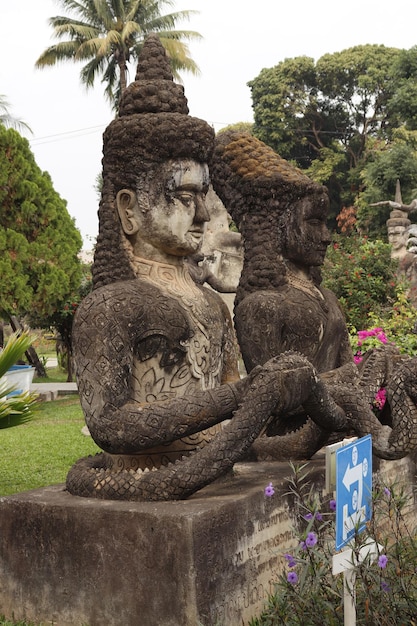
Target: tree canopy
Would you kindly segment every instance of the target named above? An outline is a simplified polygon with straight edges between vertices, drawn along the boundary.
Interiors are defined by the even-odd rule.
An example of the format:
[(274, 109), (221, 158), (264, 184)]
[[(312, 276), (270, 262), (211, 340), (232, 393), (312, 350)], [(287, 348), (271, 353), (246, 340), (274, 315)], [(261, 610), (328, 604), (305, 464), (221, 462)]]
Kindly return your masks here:
[[(376, 45), (361, 45), (336, 53), (323, 55), (317, 62), (306, 56), (284, 60), (273, 68), (263, 69), (255, 79), (248, 83), (252, 94), (254, 113), (253, 133), (285, 158), (293, 161), (315, 180), (329, 186), (333, 218), (345, 207), (355, 205), (359, 212), (364, 204), (384, 199), (391, 190), (394, 198), (396, 180), (400, 178), (404, 200), (410, 200), (417, 182), (410, 174), (410, 164), (415, 157), (415, 132), (417, 124), (417, 47), (405, 50)], [(369, 217), (362, 222), (369, 225)], [(368, 194), (360, 200), (366, 189)]]
[(50, 315), (65, 303), (78, 288), (81, 280), (80, 262), (77, 256), (81, 248), (82, 238), (67, 210), (66, 203), (54, 189), (49, 174), (40, 170), (29, 147), (29, 143), (13, 129), (7, 129), (0, 123), (0, 311), (14, 316), (28, 312), (42, 317)]
[(67, 60), (87, 63), (82, 67), (80, 75), (81, 81), (87, 88), (92, 86), (99, 77), (105, 85), (105, 93), (116, 110), (120, 96), (128, 84), (128, 62), (137, 62), (146, 34), (157, 33), (170, 58), (174, 76), (178, 79), (180, 70), (191, 71), (194, 75), (199, 72), (197, 65), (190, 57), (188, 47), (184, 41), (201, 39), (201, 35), (195, 31), (185, 30), (174, 30), (177, 22), (187, 19), (196, 11), (179, 11), (163, 15), (164, 8), (174, 6), (174, 0), (77, 0), (57, 0), (58, 4), (72, 15), (51, 17), (49, 23), (53, 29), (55, 37), (62, 41), (47, 48), (36, 61), (36, 67), (41, 68)]

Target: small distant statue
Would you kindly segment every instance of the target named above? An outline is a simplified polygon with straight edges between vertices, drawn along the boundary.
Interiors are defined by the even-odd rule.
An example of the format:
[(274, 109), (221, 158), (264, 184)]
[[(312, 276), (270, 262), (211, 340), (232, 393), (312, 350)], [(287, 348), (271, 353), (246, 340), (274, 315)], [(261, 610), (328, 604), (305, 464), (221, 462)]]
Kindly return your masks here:
[(413, 305), (417, 305), (417, 248), (416, 244), (417, 224), (412, 224), (409, 218), (409, 214), (417, 210), (417, 199), (414, 199), (409, 205), (405, 205), (402, 200), (400, 181), (396, 181), (395, 201), (383, 201), (371, 204), (371, 206), (389, 205), (392, 209), (389, 218), (386, 223), (388, 236), (388, 240), (391, 245), (391, 258), (398, 260), (398, 277), (404, 277), (408, 281), (409, 285), (407, 294), (410, 301)]
[[(289, 351), (300, 353), (312, 364), (323, 385), (323, 399), (328, 393), (337, 405), (336, 411), (349, 416), (348, 425), (357, 434), (373, 433), (374, 451), (385, 459), (402, 456), (417, 446), (417, 412), (403, 394), (402, 403), (397, 402), (399, 380), (407, 379), (409, 392), (416, 377), (416, 359), (400, 366), (402, 358), (391, 348), (370, 355), (360, 371), (354, 364), (345, 320), (335, 295), (321, 286), (321, 268), (331, 237), (326, 225), (329, 203), (326, 188), (316, 184), (264, 144), (249, 134), (228, 131), (217, 136), (211, 171), (213, 187), (230, 212), (243, 237), (244, 245), (244, 264), (235, 302), (235, 324), (239, 343), (245, 365), (248, 372), (277, 355), (284, 355)], [(258, 438), (252, 447), (258, 459), (308, 458), (328, 441), (330, 434), (325, 418), (322, 422), (309, 410), (308, 401), (286, 415), (281, 414), (269, 423), (264, 436)], [(371, 410), (372, 401), (380, 386), (386, 386), (393, 415), (392, 428), (380, 424)], [(403, 431), (408, 419), (409, 433)]]
[(407, 217), (411, 213), (417, 211), (417, 199), (413, 199), (409, 205), (404, 204), (402, 200), (400, 181), (397, 178), (396, 185), (396, 189), (394, 202), (390, 200), (382, 201), (370, 204), (370, 206), (382, 206), (387, 205), (395, 211), (399, 211), (402, 217)]

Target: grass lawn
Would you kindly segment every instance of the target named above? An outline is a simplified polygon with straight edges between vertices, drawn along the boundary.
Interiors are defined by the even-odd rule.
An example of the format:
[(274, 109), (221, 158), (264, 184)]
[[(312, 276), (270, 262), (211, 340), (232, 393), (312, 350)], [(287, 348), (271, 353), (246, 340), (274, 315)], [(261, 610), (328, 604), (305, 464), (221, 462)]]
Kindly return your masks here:
[(81, 457), (97, 453), (99, 449), (90, 437), (84, 436), (80, 431), (85, 424), (78, 394), (60, 397), (55, 401), (39, 403), (32, 418), (22, 423), (16, 418), (6, 418), (0, 421), (1, 438), (0, 455), (0, 496), (9, 495), (36, 488), (65, 482), (67, 473), (72, 464)]

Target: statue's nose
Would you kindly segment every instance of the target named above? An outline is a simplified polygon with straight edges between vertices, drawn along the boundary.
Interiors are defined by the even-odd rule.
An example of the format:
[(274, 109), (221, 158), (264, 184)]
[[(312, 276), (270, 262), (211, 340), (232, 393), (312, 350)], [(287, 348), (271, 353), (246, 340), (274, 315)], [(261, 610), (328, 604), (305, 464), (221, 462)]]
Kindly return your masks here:
[(205, 197), (198, 195), (196, 195), (195, 208), (195, 222), (207, 222), (210, 220), (210, 216), (208, 210), (206, 206)]

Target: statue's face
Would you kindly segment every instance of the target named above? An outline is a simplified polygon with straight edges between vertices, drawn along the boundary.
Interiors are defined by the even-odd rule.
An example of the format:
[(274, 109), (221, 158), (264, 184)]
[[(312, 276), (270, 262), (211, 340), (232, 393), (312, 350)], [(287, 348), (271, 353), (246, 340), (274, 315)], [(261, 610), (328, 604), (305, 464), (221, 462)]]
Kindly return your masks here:
[(331, 237), (328, 229), (326, 225), (329, 203), (326, 193), (319, 196), (307, 196), (301, 199), (292, 207), (290, 220), (284, 237), (283, 250), (283, 256), (299, 265), (307, 267), (316, 266), (322, 266), (328, 246), (331, 241)]
[(149, 199), (145, 210), (140, 199), (140, 189), (137, 193), (139, 204), (138, 216), (141, 222), (138, 233), (141, 239), (164, 254), (179, 256), (187, 256), (196, 252), (201, 244), (205, 228), (205, 224), (210, 218), (205, 203), (205, 198), (209, 185), (209, 174), (207, 165), (190, 160), (178, 160), (166, 162), (158, 173), (159, 178), (154, 186), (149, 191)]
[(406, 246), (405, 237), (405, 228), (402, 226), (392, 226), (388, 228), (388, 241), (392, 246), (393, 250), (399, 250)]

